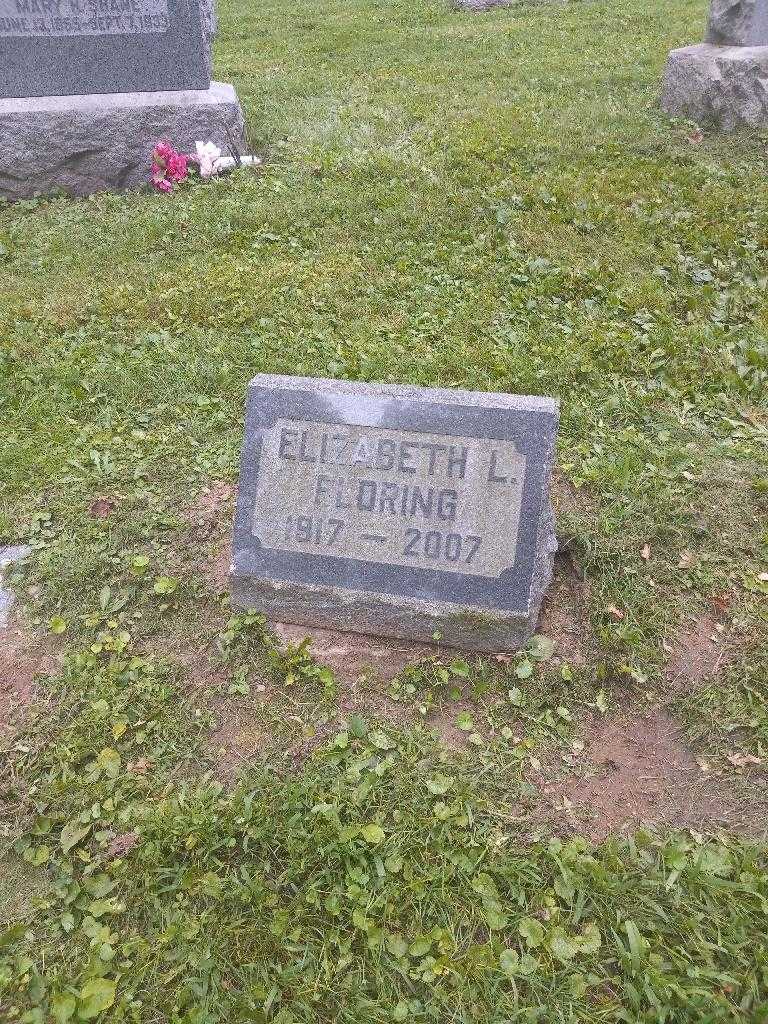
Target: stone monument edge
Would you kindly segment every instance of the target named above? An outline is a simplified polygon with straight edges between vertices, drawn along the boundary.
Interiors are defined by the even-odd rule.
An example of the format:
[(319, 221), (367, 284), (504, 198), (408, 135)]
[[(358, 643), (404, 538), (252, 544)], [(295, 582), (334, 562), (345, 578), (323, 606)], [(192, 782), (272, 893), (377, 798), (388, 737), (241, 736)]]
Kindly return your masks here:
[(706, 31), (705, 42), (676, 48), (669, 53), (663, 75), (661, 94), (661, 108), (668, 116), (688, 118), (701, 127), (730, 132), (745, 128), (755, 128), (768, 124), (768, 95), (765, 84), (768, 74), (768, 0), (710, 0)]
[[(263, 579), (239, 574), (234, 560), (230, 569), (231, 598), (233, 606), (255, 610), (269, 620), (287, 622), (309, 627), (424, 642), (435, 633), (439, 633), (439, 642), (449, 647), (488, 653), (510, 651), (522, 648), (532, 635), (532, 623), (538, 616), (541, 599), (528, 615), (505, 613), (497, 609), (399, 597), (394, 601), (384, 595), (365, 590), (348, 591), (342, 588)], [(386, 632), (380, 629), (383, 620), (387, 623)]]
[(248, 382), (248, 390), (261, 386), (293, 390), (312, 389), (329, 392), (338, 391), (362, 397), (390, 396), (431, 402), (435, 404), (450, 402), (469, 405), (484, 404), (488, 407), (507, 408), (513, 410), (548, 413), (560, 419), (560, 399), (549, 396), (517, 395), (505, 392), (487, 392), (455, 388), (437, 388), (416, 385), (338, 380), (331, 378), (296, 376), (277, 374), (259, 373)]

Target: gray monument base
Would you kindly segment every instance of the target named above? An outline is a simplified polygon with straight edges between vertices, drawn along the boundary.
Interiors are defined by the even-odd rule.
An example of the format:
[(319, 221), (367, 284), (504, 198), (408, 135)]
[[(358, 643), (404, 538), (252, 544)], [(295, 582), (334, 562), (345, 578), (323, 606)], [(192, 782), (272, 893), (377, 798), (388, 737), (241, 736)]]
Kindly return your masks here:
[(429, 643), (439, 638), (439, 642), (449, 647), (488, 653), (512, 652), (524, 647), (535, 632), (540, 607), (527, 619), (490, 609), (387, 597), (371, 592), (353, 592), (340, 588), (320, 587), (233, 575), (231, 579), (232, 604), (238, 607), (255, 609), (269, 620), (341, 631), (391, 637)]
[(706, 43), (673, 50), (669, 56), (664, 75), (662, 95), (662, 107), (668, 114), (687, 117), (703, 127), (715, 127), (728, 132), (743, 127), (757, 127), (768, 123), (768, 46), (717, 46)]
[(13, 201), (62, 191), (73, 196), (85, 196), (101, 191), (124, 191), (148, 184), (152, 151), (157, 140), (165, 139), (182, 152), (194, 151), (194, 141), (213, 141), (228, 154), (233, 144), (241, 154), (244, 150), (244, 127), (241, 107), (232, 85), (213, 82), (208, 90), (101, 94), (14, 99), (0, 99), (0, 195)]

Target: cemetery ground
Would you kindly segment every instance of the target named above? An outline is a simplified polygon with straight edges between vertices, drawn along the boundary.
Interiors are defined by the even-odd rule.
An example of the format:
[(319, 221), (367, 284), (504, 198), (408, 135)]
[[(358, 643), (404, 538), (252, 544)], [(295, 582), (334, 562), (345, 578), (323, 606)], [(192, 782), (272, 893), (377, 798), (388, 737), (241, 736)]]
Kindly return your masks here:
[[(658, 113), (659, 74), (669, 48), (703, 37), (704, 2), (643, 0), (518, 5), (481, 16), (451, 12), (444, 3), (319, 0), (313, 5), (224, 3), (215, 65), (241, 96), (264, 169), (162, 195), (20, 203), (0, 211), (1, 544), (29, 543), (33, 553), (8, 576), (19, 601), (0, 637), (2, 788), (0, 887), (0, 1018), (10, 1021), (254, 1022), (761, 1021), (768, 1019), (766, 844), (768, 440), (765, 290), (768, 267), (767, 141), (759, 133), (718, 139)], [(226, 570), (246, 382), (260, 371), (560, 396), (562, 412), (555, 497), (562, 550), (538, 638), (528, 651), (487, 658), (399, 643), (275, 626), (227, 607)]]

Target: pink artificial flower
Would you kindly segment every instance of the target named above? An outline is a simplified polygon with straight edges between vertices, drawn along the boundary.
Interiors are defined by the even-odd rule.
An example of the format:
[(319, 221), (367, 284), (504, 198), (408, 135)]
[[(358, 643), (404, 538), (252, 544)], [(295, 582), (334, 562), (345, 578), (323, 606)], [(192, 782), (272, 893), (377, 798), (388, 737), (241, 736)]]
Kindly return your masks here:
[(166, 193), (172, 191), (173, 185), (166, 179), (153, 174), (151, 181), (154, 188), (158, 191)]
[(157, 144), (154, 151), (155, 155), (165, 160), (172, 156), (176, 152), (170, 144), (170, 143), (161, 140)]
[(166, 141), (160, 140), (156, 145), (152, 153), (151, 176), (151, 183), (158, 190), (166, 193), (172, 191), (175, 183), (186, 180), (188, 173), (188, 164), (189, 158), (184, 154), (178, 152)]
[(167, 159), (167, 174), (171, 181), (182, 181), (188, 176), (188, 158), (183, 154), (174, 151)]

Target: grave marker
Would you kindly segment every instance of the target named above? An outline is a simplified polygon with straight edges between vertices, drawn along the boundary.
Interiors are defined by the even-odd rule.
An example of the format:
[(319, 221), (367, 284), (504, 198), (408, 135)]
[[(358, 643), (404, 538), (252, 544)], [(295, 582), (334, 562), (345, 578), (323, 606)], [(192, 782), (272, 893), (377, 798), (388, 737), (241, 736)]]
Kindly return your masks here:
[(745, 126), (756, 127), (768, 123), (768, 95), (765, 84), (768, 74), (768, 0), (711, 0), (706, 42), (673, 50), (669, 55), (664, 74), (662, 94), (662, 107), (668, 114), (688, 118), (703, 126), (729, 131)]
[(200, 4), (183, 0), (0, 0), (0, 49), (4, 58), (0, 65), (0, 96), (16, 97), (139, 92), (209, 88), (210, 81)]
[(707, 43), (720, 46), (762, 46), (768, 44), (768, 4), (763, 0), (711, 0), (707, 31)]
[(252, 607), (277, 620), (428, 641), (437, 633), (449, 645), (488, 651), (511, 650), (523, 645), (533, 632), (556, 548), (548, 489), (558, 422), (558, 404), (551, 399), (262, 375), (250, 384), (233, 550), (232, 599), (238, 607)]
[(157, 141), (164, 138), (183, 151), (193, 151), (195, 140), (212, 141), (224, 149), (243, 148), (243, 119), (236, 93), (230, 85), (210, 82), (210, 43), (216, 20), (211, 0), (0, 0), (0, 194), (15, 200), (60, 189), (79, 196), (105, 189), (123, 190), (147, 182), (151, 152)]

